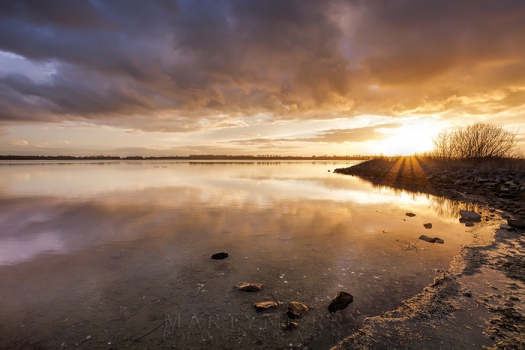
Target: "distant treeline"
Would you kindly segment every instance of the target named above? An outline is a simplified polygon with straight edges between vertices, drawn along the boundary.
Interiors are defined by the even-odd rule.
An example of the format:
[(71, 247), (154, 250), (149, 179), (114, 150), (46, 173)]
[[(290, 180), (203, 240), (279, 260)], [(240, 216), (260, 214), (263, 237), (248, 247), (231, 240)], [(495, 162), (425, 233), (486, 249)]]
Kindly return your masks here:
[(105, 156), (101, 155), (97, 156), (71, 156), (67, 155), (51, 156), (19, 155), (0, 155), (0, 160), (368, 160), (377, 157), (373, 156), (354, 155), (340, 156), (333, 155), (331, 156), (326, 155), (318, 156), (314, 155), (310, 156), (290, 156), (268, 155), (221, 155), (207, 154), (205, 155), (173, 156), (164, 156), (160, 157), (148, 156), (128, 156), (124, 157), (114, 156)]

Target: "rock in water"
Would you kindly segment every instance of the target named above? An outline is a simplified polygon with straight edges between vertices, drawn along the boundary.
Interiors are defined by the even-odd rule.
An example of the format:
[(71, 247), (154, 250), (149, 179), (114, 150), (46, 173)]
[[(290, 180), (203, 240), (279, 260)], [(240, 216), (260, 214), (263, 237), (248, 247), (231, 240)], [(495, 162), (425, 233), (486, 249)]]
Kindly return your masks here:
[(481, 215), (475, 212), (464, 210), (460, 210), (460, 215), (462, 220), (467, 221), (481, 221)]
[(437, 237), (432, 237), (434, 238), (424, 235), (422, 235), (418, 238), (421, 240), (431, 243), (435, 243), (444, 244), (444, 240)]
[(417, 215), (413, 213), (408, 212), (410, 213), (406, 213), (406, 216), (410, 217), (414, 217)]
[(255, 283), (241, 282), (243, 283), (239, 283), (234, 287), (236, 288), (243, 291), (251, 292), (255, 292), (260, 290), (263, 284)]
[(261, 301), (263, 302), (258, 302), (254, 303), (254, 306), (257, 312), (261, 312), (270, 308), (276, 307), (278, 305), (276, 302), (272, 301)]
[(437, 241), (433, 238), (425, 235), (422, 235), (418, 238), (421, 240), (431, 243), (435, 243)]
[(431, 229), (432, 228), (432, 224), (430, 223), (425, 223), (423, 226), (427, 229)]
[(337, 294), (333, 299), (328, 307), (328, 309), (330, 313), (334, 313), (339, 310), (344, 310), (349, 304), (353, 302), (353, 296), (345, 291), (341, 291), (337, 293)]
[(290, 318), (294, 318), (292, 319), (298, 318), (302, 316), (308, 311), (308, 307), (305, 305), (299, 302), (295, 301), (291, 301), (287, 308), (286, 313), (286, 315)]
[(212, 259), (217, 259), (219, 260), (224, 259), (229, 256), (227, 252), (220, 252), (218, 253), (213, 254), (209, 257)]

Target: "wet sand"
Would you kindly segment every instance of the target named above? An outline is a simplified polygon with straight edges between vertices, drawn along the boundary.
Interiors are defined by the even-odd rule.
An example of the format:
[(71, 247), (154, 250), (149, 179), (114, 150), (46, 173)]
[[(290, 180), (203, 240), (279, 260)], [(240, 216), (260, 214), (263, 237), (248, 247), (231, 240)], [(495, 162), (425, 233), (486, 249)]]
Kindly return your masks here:
[[(333, 349), (452, 349), (470, 348), (477, 349), (525, 349), (525, 230), (508, 226), (506, 218), (522, 219), (523, 194), (517, 195), (511, 211), (502, 210), (502, 203), (497, 193), (488, 192), (484, 195), (455, 192), (451, 187), (431, 180), (434, 174), (443, 170), (443, 166), (434, 164), (425, 166), (423, 162), (408, 158), (401, 160), (378, 161), (370, 167), (361, 165), (361, 170), (343, 169), (342, 173), (355, 174), (379, 186), (389, 186), (419, 192), (436, 194), (455, 199), (459, 197), (480, 204), (486, 225), (492, 225), (494, 234), (492, 242), (478, 242), (462, 247), (460, 254), (454, 258), (448, 269), (435, 278), (434, 282), (418, 294), (404, 302), (401, 307), (380, 316), (367, 318), (358, 331), (337, 345)], [(396, 169), (391, 171), (394, 164)]]

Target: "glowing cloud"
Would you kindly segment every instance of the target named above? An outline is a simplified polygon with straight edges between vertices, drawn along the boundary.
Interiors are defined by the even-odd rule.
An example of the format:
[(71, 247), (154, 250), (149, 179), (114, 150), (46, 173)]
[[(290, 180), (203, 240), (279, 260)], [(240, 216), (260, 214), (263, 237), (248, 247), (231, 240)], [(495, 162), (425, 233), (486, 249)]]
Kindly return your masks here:
[[(249, 128), (257, 118), (263, 127), (280, 121), (331, 120), (371, 115), (393, 118), (395, 123), (418, 116), (436, 115), (451, 124), (483, 120), (519, 126), (525, 113), (525, 75), (516, 73), (525, 71), (525, 2), (510, 0), (493, 1), (481, 0), (474, 6), (467, 2), (437, 0), (392, 2), (376, 0), (365, 1), (309, 0), (243, 2), (235, 1), (201, 1), (109, 2), (52, 0), (45, 3), (22, 0), (0, 2), (0, 136), (10, 132), (13, 139), (27, 139), (25, 135), (12, 134), (12, 126), (48, 123), (60, 125), (72, 123), (106, 126), (134, 134), (137, 140), (146, 139), (142, 133), (156, 132), (199, 135), (216, 130)], [(302, 142), (311, 144), (350, 142), (359, 138), (354, 132), (341, 130), (361, 128), (363, 124), (333, 128), (311, 130), (312, 137), (304, 136)], [(28, 140), (32, 144), (55, 143), (69, 136), (63, 134), (47, 140)], [(207, 139), (193, 147), (235, 139)], [(107, 150), (119, 148), (108, 141)], [(396, 143), (392, 134), (389, 142)]]

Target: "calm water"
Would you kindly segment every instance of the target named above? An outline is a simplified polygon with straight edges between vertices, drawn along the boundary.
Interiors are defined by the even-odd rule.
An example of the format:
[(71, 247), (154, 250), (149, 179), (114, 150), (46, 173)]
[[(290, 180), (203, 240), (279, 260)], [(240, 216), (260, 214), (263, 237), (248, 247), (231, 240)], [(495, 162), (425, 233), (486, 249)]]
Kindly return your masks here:
[[(458, 222), (458, 204), (437, 198), (378, 188), (356, 178), (332, 173), (334, 168), (348, 166), (356, 162), (178, 162), (34, 163), (0, 163), (0, 347), (83, 348), (256, 348), (299, 347), (307, 343), (319, 349), (327, 348), (354, 330), (365, 317), (378, 314), (401, 305), (401, 301), (417, 293), (437, 275), (436, 269), (446, 269), (461, 245), (472, 242), (473, 232)], [(308, 314), (297, 321), (298, 327), (290, 332), (281, 330), (286, 304), (294, 299), (310, 307)], [(327, 307), (332, 297), (342, 289), (354, 295), (354, 302), (345, 310), (333, 316), (328, 315)], [(255, 313), (253, 301), (276, 300), (281, 305), (273, 311)], [(264, 287), (257, 293), (240, 292), (232, 287), (243, 281), (261, 283)], [(417, 241), (421, 233), (445, 239), (444, 245)], [(231, 256), (224, 260), (211, 260), (208, 255), (226, 250)], [(434, 224), (430, 231), (422, 226), (427, 222)], [(415, 217), (406, 217), (407, 212), (417, 213)]]

